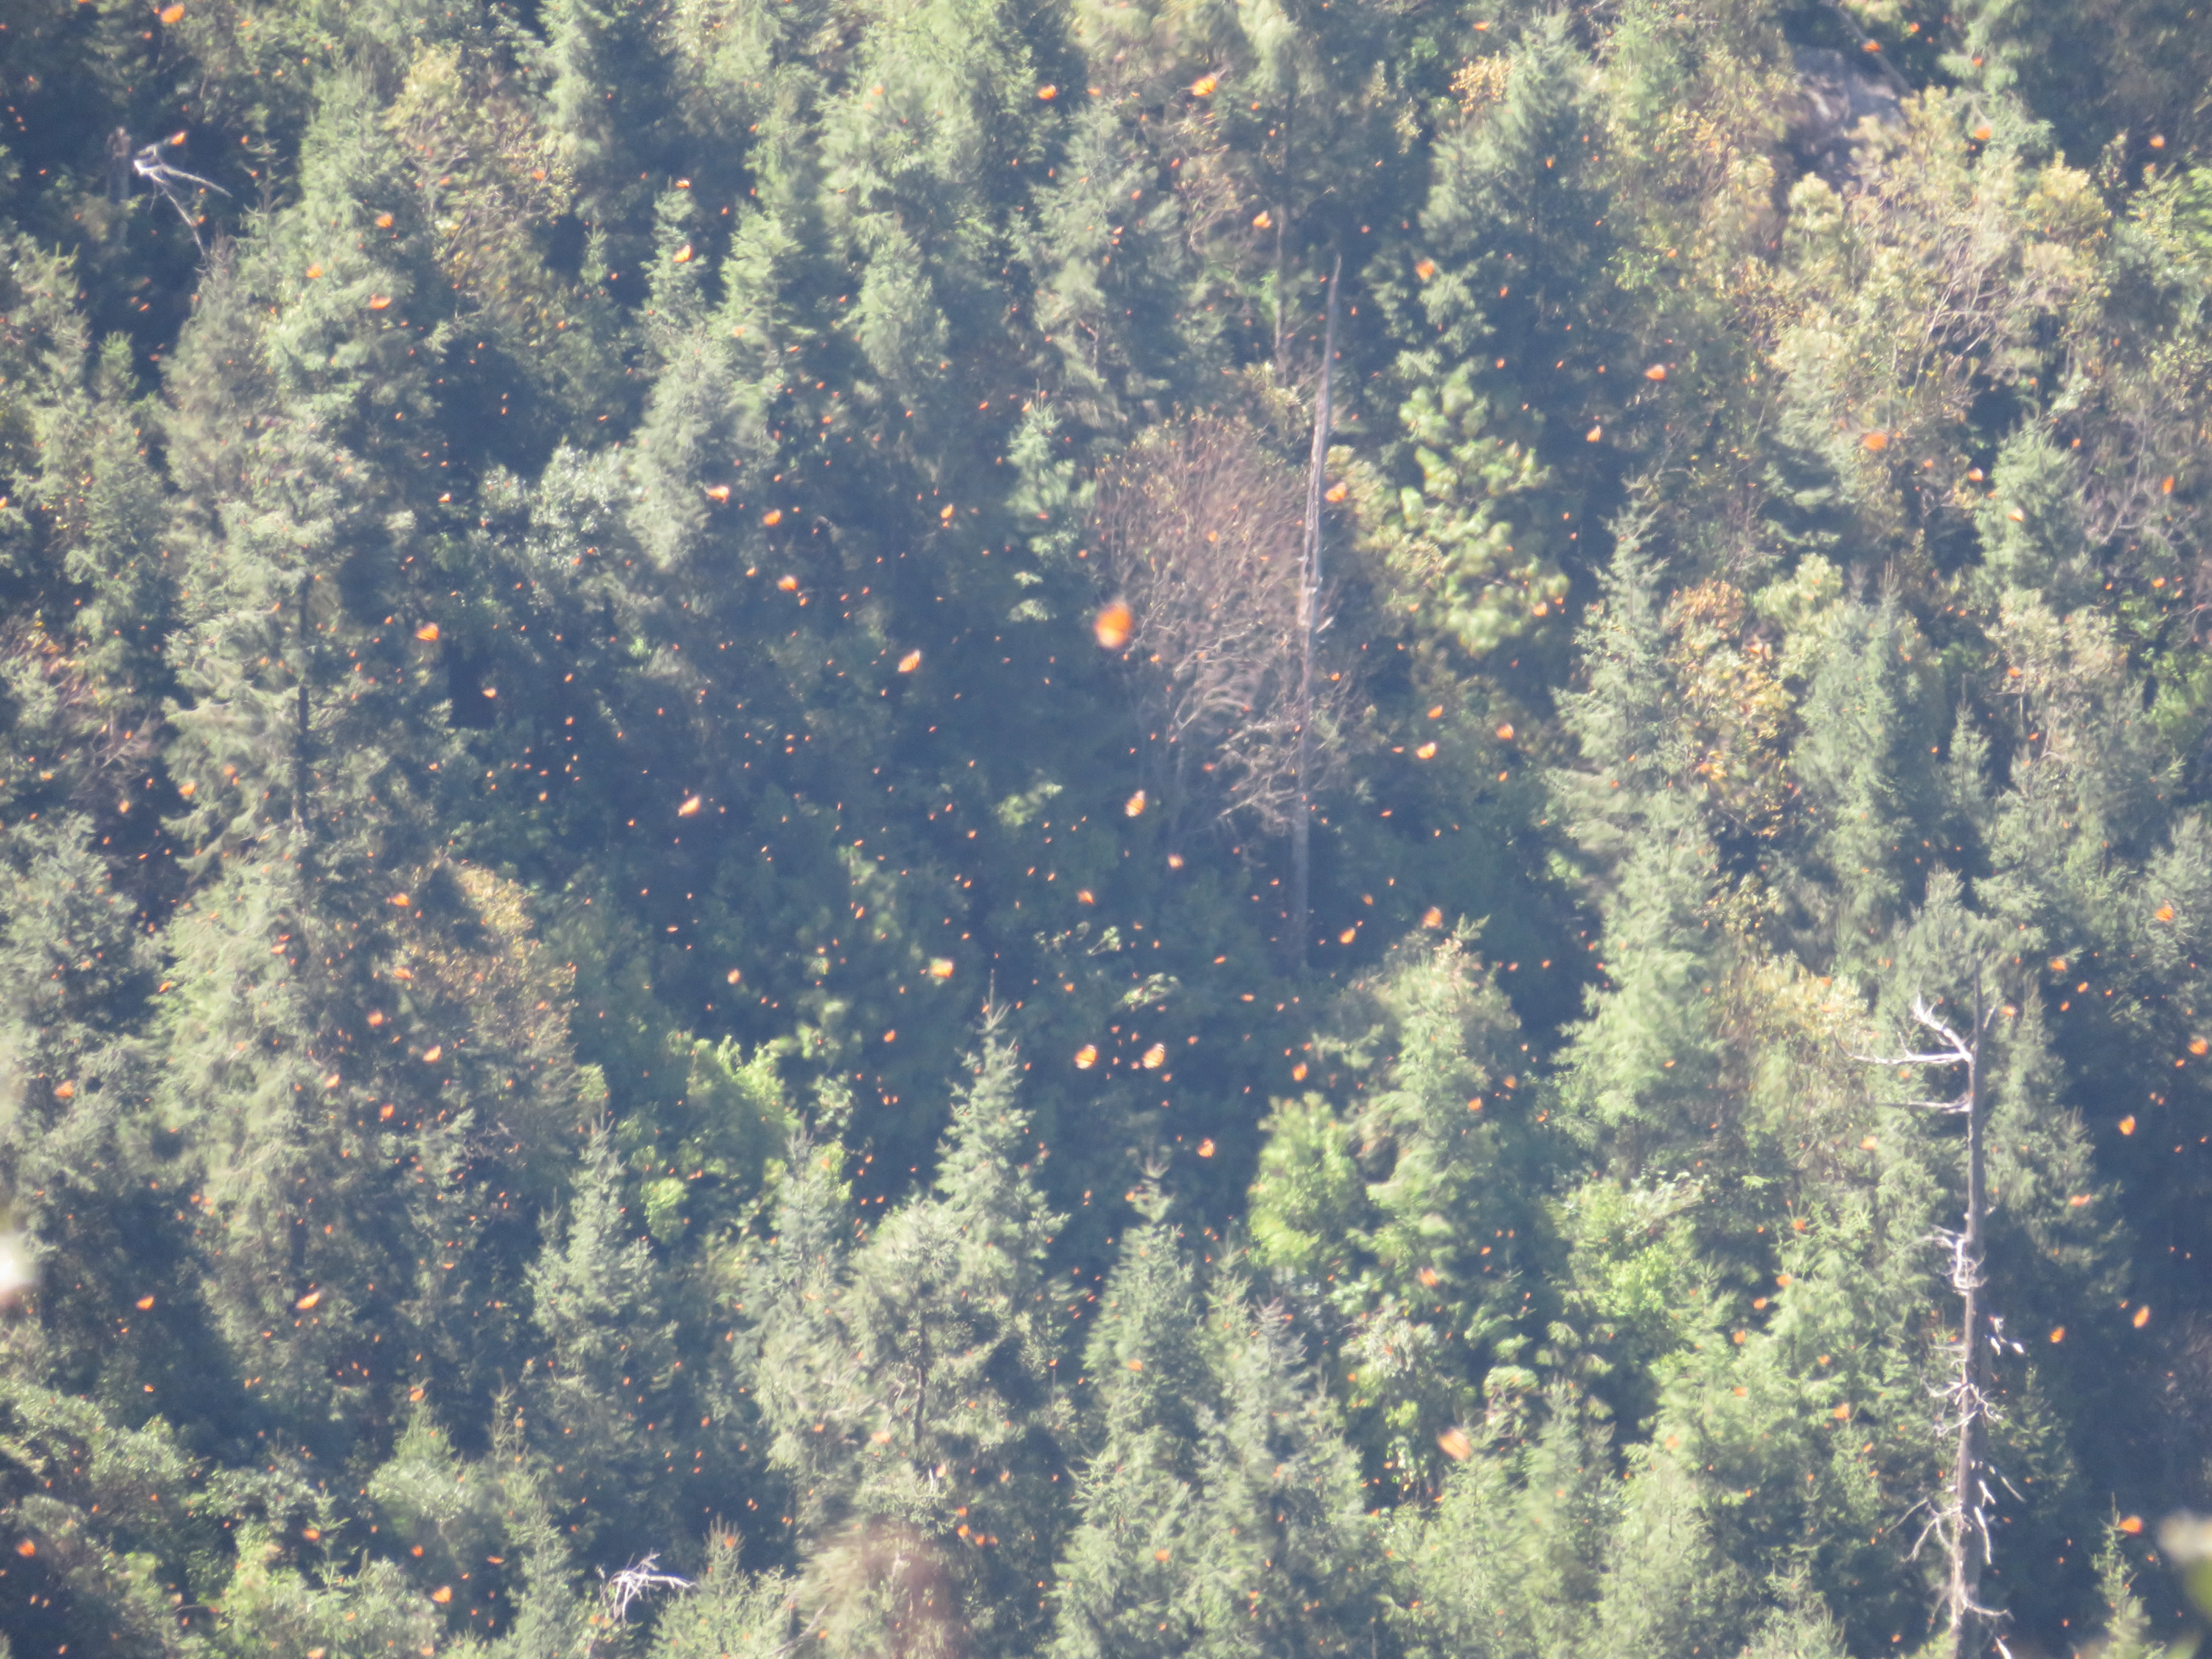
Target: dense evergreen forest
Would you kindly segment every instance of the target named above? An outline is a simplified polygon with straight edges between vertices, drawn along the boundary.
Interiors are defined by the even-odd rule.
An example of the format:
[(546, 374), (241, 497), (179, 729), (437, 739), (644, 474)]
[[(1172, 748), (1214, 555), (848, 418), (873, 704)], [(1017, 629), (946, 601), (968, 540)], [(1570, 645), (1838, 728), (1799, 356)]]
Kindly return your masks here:
[(18, 1658), (311, 1659), (1753, 1659), (2185, 1653), (2211, 1547), (2212, 1234), (2212, 17), (2185, 0), (0, 0), (0, 1648)]

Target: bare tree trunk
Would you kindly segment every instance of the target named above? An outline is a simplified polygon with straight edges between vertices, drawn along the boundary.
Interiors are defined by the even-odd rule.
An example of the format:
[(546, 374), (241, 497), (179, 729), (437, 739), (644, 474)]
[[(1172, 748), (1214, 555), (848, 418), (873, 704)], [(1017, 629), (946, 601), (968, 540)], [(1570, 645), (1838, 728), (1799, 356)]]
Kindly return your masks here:
[(1321, 583), (1322, 492), (1331, 414), (1331, 390), (1342, 256), (1337, 253), (1330, 277), (1322, 361), (1317, 398), (1307, 494), (1298, 609), (1301, 659), (1297, 720), (1296, 812), (1292, 825), (1293, 869), (1291, 910), (1291, 962), (1302, 968), (1305, 962), (1310, 908), (1310, 850), (1311, 805), (1309, 775), (1310, 759), (1315, 642)]
[(295, 733), (293, 762), (291, 815), (295, 830), (304, 830), (311, 767), (311, 702), (308, 680), (310, 657), (308, 603), (312, 576), (303, 571), (299, 580), (296, 599), (297, 640)]
[(1286, 242), (1291, 192), (1293, 133), (1297, 114), (1297, 96), (1294, 88), (1282, 121), (1283, 156), (1278, 195), (1280, 202), (1274, 210), (1274, 337), (1273, 360), (1279, 374), (1283, 368), (1284, 352), (1289, 332), (1289, 305), (1286, 287)]
[(1966, 1144), (1966, 1179), (1963, 1225), (1954, 1247), (1953, 1282), (1961, 1301), (1957, 1437), (1950, 1494), (1951, 1573), (1947, 1592), (1951, 1659), (1979, 1659), (1985, 1642), (1978, 1590), (1988, 1547), (1982, 1488), (1984, 1401), (1982, 1329), (1984, 1252), (1984, 1241), (1985, 1160), (1983, 1139), (1983, 1096), (1979, 1063), (1984, 1020), (1981, 989), (1976, 982), (1974, 1022), (1967, 1048), (1966, 1087), (1963, 1097)]
[(1989, 1016), (1978, 972), (1973, 984), (1972, 1024), (1962, 1036), (1917, 996), (1911, 1012), (1916, 1023), (1941, 1040), (1933, 1051), (1865, 1059), (1886, 1066), (1934, 1066), (1964, 1069), (1964, 1086), (1954, 1098), (1909, 1103), (1921, 1108), (1963, 1116), (1966, 1121), (1966, 1182), (1961, 1228), (1947, 1237), (1952, 1251), (1950, 1281), (1961, 1305), (1954, 1376), (1942, 1395), (1950, 1413), (1936, 1425), (1939, 1439), (1947, 1432), (1954, 1437), (1950, 1478), (1922, 1540), (1933, 1532), (1945, 1553), (1948, 1572), (1942, 1598), (1947, 1628), (1942, 1650), (1948, 1659), (1983, 1659), (1992, 1631), (1990, 1611), (1979, 1602), (1980, 1583), (1990, 1553), (1985, 1428), (1990, 1415), (1984, 1346), (1992, 1334), (1984, 1297), (1986, 1196), (1982, 1047)]
[(1287, 324), (1288, 309), (1285, 292), (1285, 239), (1288, 212), (1286, 206), (1279, 206), (1275, 210), (1274, 229), (1274, 336), (1273, 359), (1279, 373), (1288, 333)]

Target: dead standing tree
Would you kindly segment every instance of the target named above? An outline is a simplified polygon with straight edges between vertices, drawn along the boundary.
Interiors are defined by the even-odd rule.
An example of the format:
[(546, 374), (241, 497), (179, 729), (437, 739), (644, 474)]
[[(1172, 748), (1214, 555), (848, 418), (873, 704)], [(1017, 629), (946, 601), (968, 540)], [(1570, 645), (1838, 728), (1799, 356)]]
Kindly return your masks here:
[(1297, 719), (1296, 816), (1293, 824), (1293, 885), (1291, 915), (1295, 962), (1304, 966), (1310, 921), (1310, 825), (1315, 809), (1311, 786), (1316, 684), (1314, 652), (1320, 625), (1323, 531), (1323, 477), (1332, 419), (1331, 392), (1342, 258), (1337, 254), (1329, 280), (1326, 330), (1314, 420), (1303, 528), (1299, 617), (1301, 664)]
[[(1306, 588), (1301, 479), (1240, 422), (1206, 416), (1146, 434), (1101, 477), (1093, 525), (1106, 576), (1131, 612), (1124, 658), (1131, 665), (1146, 741), (1146, 777), (1159, 795), (1172, 849), (1196, 821), (1240, 816), (1264, 834), (1293, 830), (1302, 810), (1301, 750), (1306, 761), (1302, 793), (1310, 797), (1340, 759), (1339, 720), (1346, 681), (1306, 674), (1306, 629), (1326, 627), (1325, 595)], [(1302, 690), (1312, 697), (1312, 720), (1302, 721)]]
[(1964, 1074), (1960, 1092), (1950, 1098), (1904, 1103), (1963, 1118), (1965, 1128), (1965, 1175), (1962, 1225), (1938, 1234), (1949, 1255), (1948, 1279), (1961, 1308), (1954, 1372), (1940, 1395), (1944, 1408), (1937, 1432), (1951, 1449), (1951, 1473), (1922, 1540), (1933, 1534), (1944, 1553), (1948, 1571), (1943, 1596), (1947, 1659), (1979, 1659), (1988, 1645), (1994, 1611), (1979, 1601), (1981, 1577), (1992, 1550), (1988, 1516), (1995, 1498), (1986, 1449), (1986, 1425), (1993, 1416), (1982, 1344), (1986, 1326), (1991, 1346), (2003, 1340), (1985, 1303), (1985, 1099), (1982, 1062), (1984, 1037), (1994, 1011), (1985, 1008), (1978, 975), (1974, 983), (1972, 1022), (1962, 1035), (1917, 995), (1911, 1006), (1914, 1021), (1937, 1041), (1934, 1051), (1859, 1058), (1885, 1066), (1936, 1066)]

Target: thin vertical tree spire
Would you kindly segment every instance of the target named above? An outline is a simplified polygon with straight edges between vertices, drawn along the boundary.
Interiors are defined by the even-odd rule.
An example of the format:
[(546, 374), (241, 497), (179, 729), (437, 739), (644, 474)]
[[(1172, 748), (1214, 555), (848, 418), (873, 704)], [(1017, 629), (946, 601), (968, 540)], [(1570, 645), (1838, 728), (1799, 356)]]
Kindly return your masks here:
[(1293, 826), (1293, 873), (1291, 911), (1291, 961), (1302, 967), (1305, 962), (1310, 914), (1311, 716), (1313, 707), (1314, 652), (1322, 574), (1322, 515), (1324, 471), (1331, 416), (1331, 389), (1342, 258), (1337, 253), (1330, 276), (1322, 359), (1316, 410), (1306, 501), (1297, 619), (1301, 652), (1297, 732), (1296, 774), (1297, 801)]

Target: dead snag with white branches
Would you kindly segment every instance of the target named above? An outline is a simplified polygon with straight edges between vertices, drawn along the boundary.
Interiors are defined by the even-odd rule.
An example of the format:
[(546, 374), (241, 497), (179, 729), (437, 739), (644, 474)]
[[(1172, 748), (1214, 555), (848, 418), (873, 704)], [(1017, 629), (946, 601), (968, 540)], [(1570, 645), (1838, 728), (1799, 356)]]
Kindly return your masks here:
[[(1280, 835), (1292, 827), (1300, 799), (1301, 684), (1305, 623), (1327, 627), (1326, 594), (1303, 595), (1303, 480), (1240, 421), (1203, 417), (1146, 433), (1101, 476), (1093, 526), (1105, 578), (1131, 611), (1124, 659), (1130, 664), (1146, 738), (1146, 775), (1162, 799), (1171, 845), (1205, 817), (1243, 817), (1262, 833)], [(1340, 761), (1340, 726), (1347, 680), (1315, 676), (1312, 719), (1306, 732), (1306, 794), (1315, 794)]]
[(1978, 975), (1972, 990), (1972, 1018), (1963, 1035), (1918, 995), (1911, 1005), (1913, 1020), (1937, 1041), (1932, 1051), (1859, 1058), (1886, 1066), (1933, 1066), (1963, 1075), (1960, 1092), (1949, 1098), (1903, 1103), (1963, 1118), (1965, 1176), (1962, 1224), (1957, 1231), (1938, 1231), (1948, 1255), (1948, 1280), (1960, 1302), (1960, 1326), (1953, 1376), (1941, 1394), (1943, 1409), (1937, 1432), (1953, 1449), (1950, 1479), (1921, 1540), (1933, 1534), (1943, 1551), (1948, 1571), (1944, 1592), (1947, 1659), (1979, 1659), (1987, 1648), (1994, 1611), (1979, 1600), (1982, 1573), (1990, 1559), (1990, 1511), (1995, 1499), (1986, 1449), (1986, 1426), (1994, 1415), (1983, 1352), (1984, 1328), (1995, 1346), (2002, 1328), (1985, 1306), (1985, 1102), (1982, 1060), (1984, 1038), (1995, 1010), (1985, 1008)]

